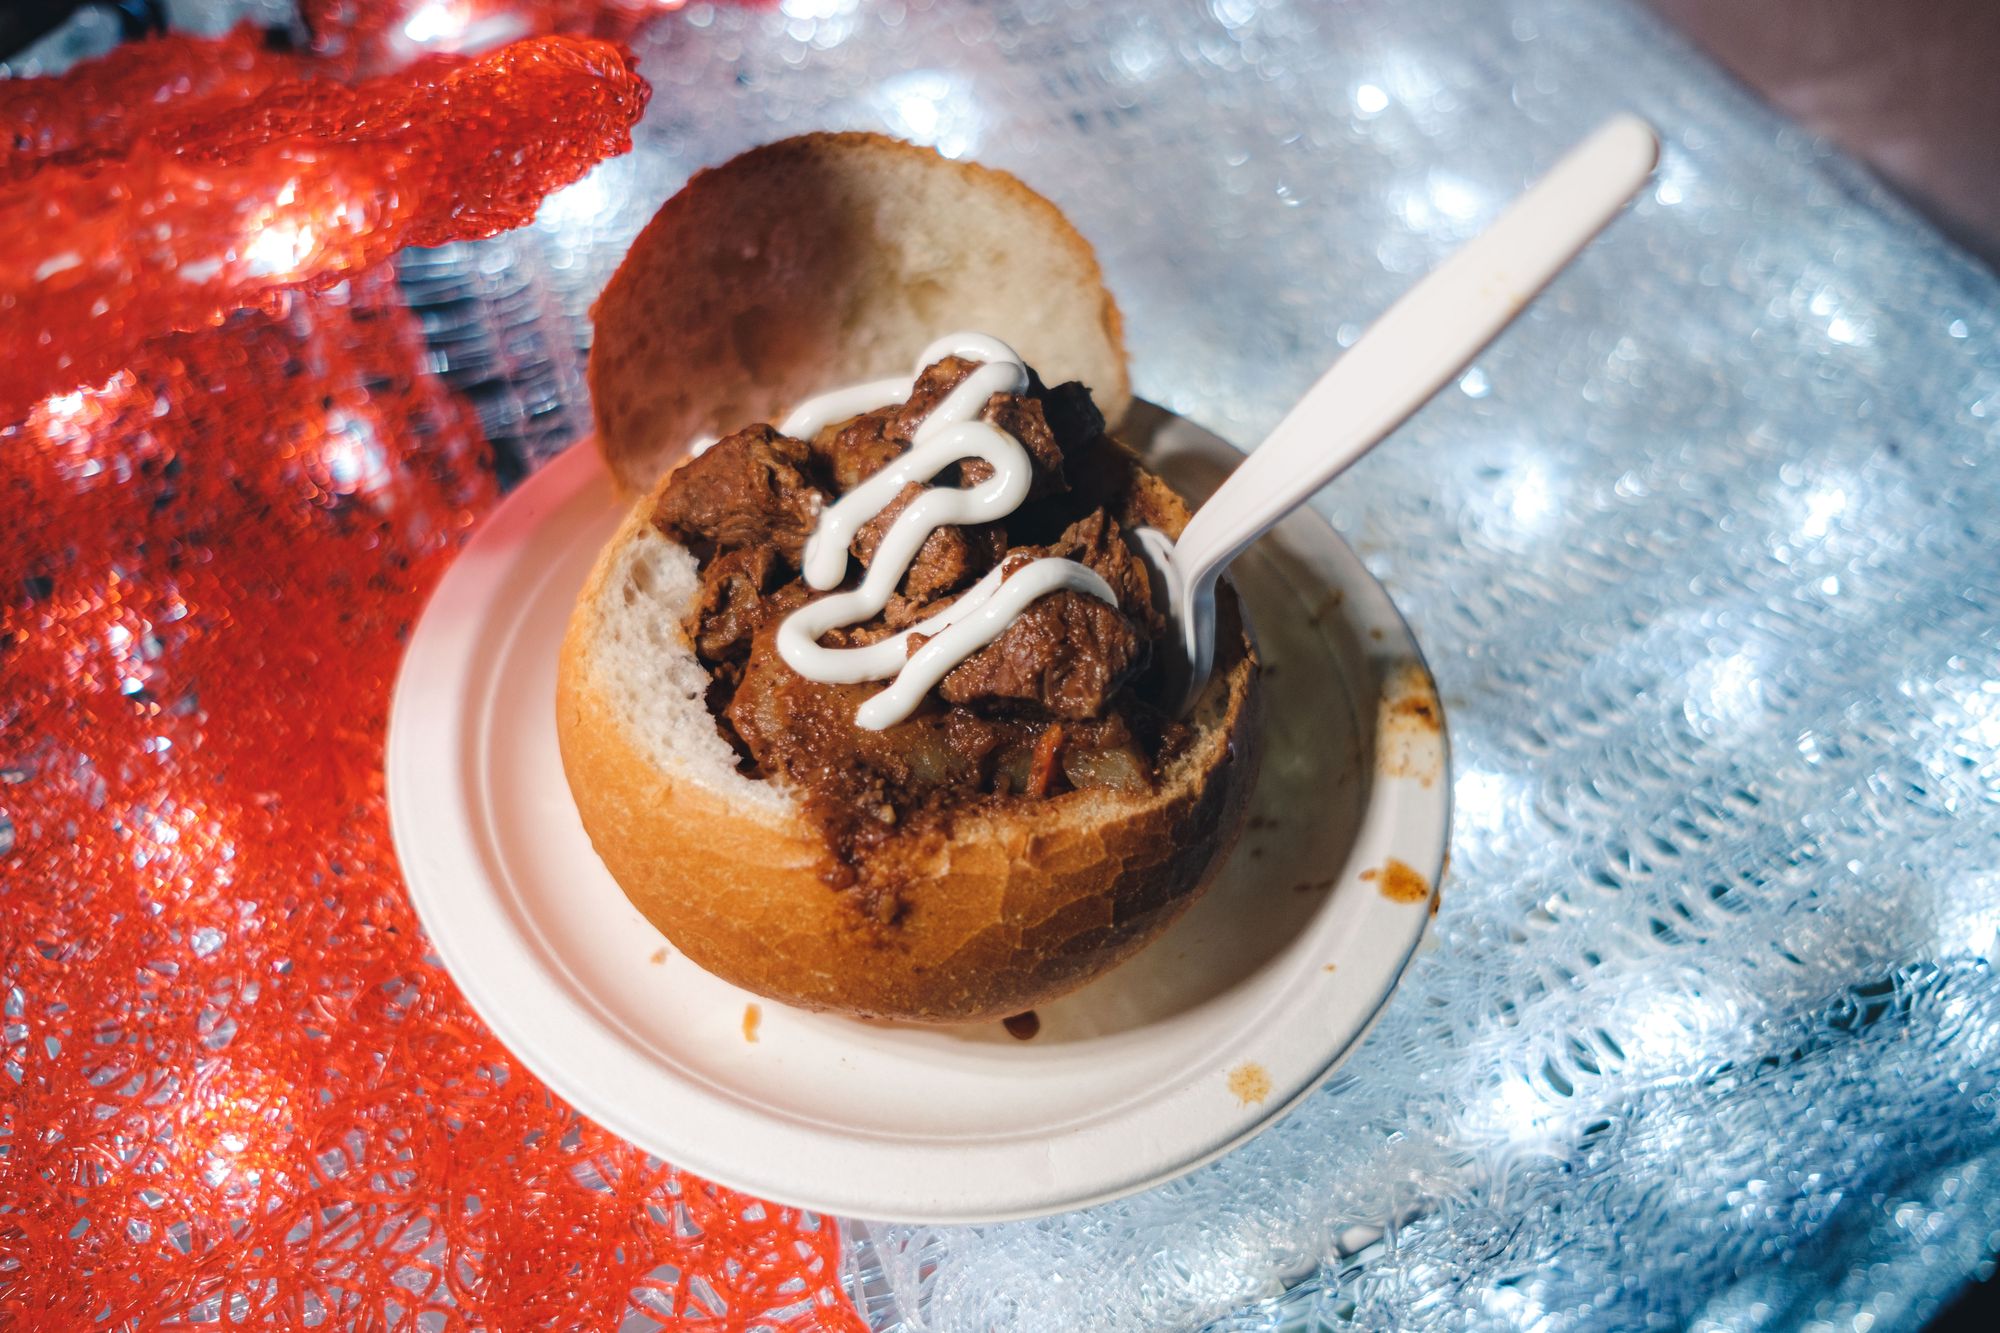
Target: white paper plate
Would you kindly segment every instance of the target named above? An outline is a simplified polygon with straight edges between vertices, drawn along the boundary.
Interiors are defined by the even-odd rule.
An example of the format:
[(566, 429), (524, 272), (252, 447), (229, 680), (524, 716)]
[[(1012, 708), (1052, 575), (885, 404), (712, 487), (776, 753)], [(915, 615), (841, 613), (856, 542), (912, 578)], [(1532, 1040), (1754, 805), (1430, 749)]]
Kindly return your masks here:
[[(842, 1215), (960, 1223), (1046, 1214), (1138, 1191), (1216, 1157), (1273, 1122), (1331, 1072), (1376, 1017), (1427, 925), (1428, 903), (1389, 896), (1407, 877), (1384, 872), (1393, 860), (1435, 885), (1445, 856), (1449, 791), (1440, 711), (1414, 642), (1385, 593), (1320, 516), (1298, 513), (1236, 567), (1268, 673), (1266, 755), (1250, 828), (1210, 893), (1141, 957), (1041, 1012), (1039, 1036), (1018, 1041), (997, 1024), (934, 1028), (851, 1021), (787, 1009), (727, 985), (683, 959), (623, 897), (586, 840), (559, 762), (552, 705), (558, 645), (576, 593), (620, 515), (594, 450), (580, 445), (532, 477), (489, 518), (443, 579), (414, 634), (397, 683), (386, 758), (395, 841), (416, 907), (444, 962), (478, 1013), (529, 1069), (598, 1123), (686, 1169), (767, 1198)], [(1204, 495), (1239, 455), (1196, 426), (1144, 408), (1132, 437), (1187, 494)]]

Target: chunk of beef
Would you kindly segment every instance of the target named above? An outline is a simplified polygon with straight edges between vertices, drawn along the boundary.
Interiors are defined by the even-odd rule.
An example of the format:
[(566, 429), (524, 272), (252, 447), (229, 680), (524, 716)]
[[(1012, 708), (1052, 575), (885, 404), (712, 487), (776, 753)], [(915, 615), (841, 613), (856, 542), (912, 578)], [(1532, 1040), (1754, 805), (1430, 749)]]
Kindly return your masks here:
[(894, 431), (906, 442), (913, 438), (919, 426), (944, 399), (977, 368), (977, 363), (953, 356), (948, 356), (926, 367), (919, 375), (907, 400), (894, 410)]
[(701, 571), (701, 594), (683, 622), (702, 660), (711, 664), (734, 659), (746, 654), (753, 636), (763, 618), (764, 598), (784, 572), (773, 547), (760, 545), (735, 548), (711, 560)]
[(1006, 544), (1004, 530), (991, 525), (975, 527), (947, 527), (935, 530), (926, 538), (904, 579), (900, 595), (906, 601), (916, 604), (927, 603), (943, 594), (957, 590), (992, 568), (1004, 552)]
[(1095, 444), (1104, 433), (1106, 422), (1085, 385), (1075, 380), (1040, 391), (1037, 396), (1042, 413), (1056, 445), (1063, 455), (1068, 456)]
[(768, 425), (752, 426), (723, 439), (674, 473), (655, 508), (654, 523), (668, 536), (693, 547), (721, 550), (754, 545), (770, 545), (795, 566), (825, 498), (803, 473), (808, 455), (807, 443), (782, 435)]
[[(962, 586), (994, 566), (1007, 547), (1004, 527), (993, 525), (952, 525), (935, 529), (926, 537), (900, 587), (903, 600), (921, 604)], [(850, 549), (865, 566), (870, 565), (890, 527), (927, 488), (914, 482), (907, 485), (883, 511), (858, 530)]]
[(906, 402), (890, 405), (824, 427), (810, 444), (812, 458), (837, 491), (845, 494), (906, 450), (924, 419), (975, 368), (974, 363), (950, 356), (924, 369)]
[[(924, 369), (905, 403), (866, 413), (822, 429), (810, 445), (811, 456), (825, 478), (841, 493), (851, 490), (906, 450), (929, 415), (976, 368), (973, 362), (949, 356)], [(1022, 442), (1033, 464), (1031, 499), (1063, 491), (1063, 451), (1037, 397), (995, 393), (981, 410), (982, 417)], [(973, 486), (991, 476), (990, 466), (975, 460), (940, 475), (935, 484)], [(1067, 420), (1076, 416), (1075, 410), (1067, 409)], [(1086, 392), (1083, 405), (1090, 410)]]
[(852, 489), (902, 453), (907, 447), (908, 439), (897, 432), (895, 408), (858, 415), (845, 422), (829, 425), (818, 433), (811, 445), (811, 456), (836, 490), (842, 493)]
[(999, 637), (945, 676), (938, 689), (944, 701), (957, 705), (1001, 701), (1033, 705), (1060, 719), (1086, 719), (1101, 715), (1114, 692), (1144, 663), (1146, 644), (1132, 624), (1117, 608), (1089, 595), (1065, 590), (1037, 599)]
[[(1029, 502), (1067, 490), (1063, 466), (1063, 455), (1044, 415), (1042, 404), (1034, 398), (995, 393), (982, 411), (982, 419), (1013, 436), (1024, 446), (1032, 465), (1032, 479), (1028, 497)], [(980, 460), (970, 460), (961, 465), (961, 485), (976, 485), (991, 475), (991, 467)]]
[(1127, 543), (1116, 520), (1100, 508), (1071, 523), (1057, 540), (1034, 551), (1036, 555), (1074, 560), (1089, 567), (1109, 583), (1127, 615), (1135, 621), (1147, 637), (1157, 637), (1164, 629), (1164, 619), (1154, 607), (1150, 571), (1138, 553)]
[(953, 704), (1003, 700), (1035, 705), (1057, 718), (1080, 719), (1102, 716), (1111, 695), (1146, 663), (1151, 640), (1164, 630), (1163, 620), (1152, 604), (1150, 573), (1138, 555), (1126, 544), (1115, 520), (1099, 509), (1073, 522), (1054, 543), (1010, 555), (1009, 560), (1048, 557), (1075, 560), (1094, 570), (1110, 584), (1120, 603), (1116, 608), (1086, 594), (1066, 591), (1036, 600), (1000, 637), (948, 674), (938, 687), (942, 699)]

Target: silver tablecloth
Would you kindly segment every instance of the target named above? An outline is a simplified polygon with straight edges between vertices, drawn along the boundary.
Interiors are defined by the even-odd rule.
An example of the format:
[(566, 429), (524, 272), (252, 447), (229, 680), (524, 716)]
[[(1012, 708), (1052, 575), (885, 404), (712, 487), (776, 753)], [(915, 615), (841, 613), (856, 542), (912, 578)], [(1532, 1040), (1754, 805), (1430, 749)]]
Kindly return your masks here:
[(914, 1330), (1385, 1327), (1913, 1328), (1991, 1253), (2000, 1223), (2000, 984), (1991, 968), (2000, 921), (2000, 583), (1987, 530), (1999, 512), (1997, 288), (1837, 155), (1761, 110), (1639, 11), (1589, 0), (903, 2), (789, 0), (761, 13), (694, 5), (649, 30), (644, 65), (657, 90), (636, 151), (555, 198), (529, 232), (406, 258), (403, 274), (444, 370), (519, 464), (530, 467), (584, 431), (585, 307), (647, 215), (693, 169), (756, 142), (814, 127), (876, 127), (1014, 170), (1062, 203), (1097, 247), (1126, 313), (1138, 392), (1251, 443), (1374, 314), (1608, 112), (1635, 108), (1663, 129), (1667, 154), (1651, 192), (1458, 383), (1320, 499), (1410, 616), (1435, 668), (1452, 726), (1458, 825), (1436, 933), (1363, 1049), (1298, 1114), (1230, 1158), (1140, 1198), (1040, 1222), (967, 1229), (848, 1224), (852, 1288), (878, 1327)]

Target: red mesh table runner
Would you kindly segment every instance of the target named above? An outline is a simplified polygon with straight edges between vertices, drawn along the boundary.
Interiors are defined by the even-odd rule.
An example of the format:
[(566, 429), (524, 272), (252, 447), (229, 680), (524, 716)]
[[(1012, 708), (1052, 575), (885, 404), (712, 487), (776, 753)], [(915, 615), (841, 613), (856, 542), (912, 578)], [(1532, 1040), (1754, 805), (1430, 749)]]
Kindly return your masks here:
[(0, 297), (13, 335), (0, 374), (0, 638), (0, 1089), (0, 1324), (21, 1328), (161, 1328), (213, 1317), (227, 1325), (346, 1328), (614, 1328), (636, 1309), (660, 1323), (858, 1328), (839, 1293), (833, 1225), (683, 1176), (578, 1117), (511, 1059), (475, 1018), (428, 950), (397, 873), (384, 810), (380, 756), (389, 694), (404, 638), (429, 588), (497, 491), (475, 417), (424, 368), (422, 339), (382, 260), (402, 246), (484, 236), (529, 219), (543, 196), (624, 147), (648, 93), (623, 50), (603, 42), (551, 36), (349, 84), (243, 30), (220, 40), (171, 39), (132, 46), (61, 78), (0, 85), (13, 148), (0, 159)]

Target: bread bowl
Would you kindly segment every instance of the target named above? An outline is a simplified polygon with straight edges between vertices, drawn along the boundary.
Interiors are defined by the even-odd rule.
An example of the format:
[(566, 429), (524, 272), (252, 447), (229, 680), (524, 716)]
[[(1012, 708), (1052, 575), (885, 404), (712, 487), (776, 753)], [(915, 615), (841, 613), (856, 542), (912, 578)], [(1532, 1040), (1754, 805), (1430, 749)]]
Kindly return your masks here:
[[(1013, 178), (874, 135), (813, 135), (756, 150), (692, 181), (644, 231), (599, 304), (591, 376), (602, 448), (613, 472), (638, 498), (582, 589), (561, 650), (556, 707), (563, 766), (591, 843), (632, 903), (691, 960), (724, 979), (782, 1003), (860, 1017), (948, 1023), (1013, 1016), (1076, 988), (1143, 948), (1197, 898), (1239, 832), (1257, 766), (1259, 725), (1256, 654), (1233, 595), (1223, 596), (1216, 674), (1187, 720), (1159, 712), (1161, 664), (1147, 655), (1162, 626), (1125, 533), (1141, 522), (1175, 536), (1188, 515), (1179, 497), (1106, 434), (1070, 381), (1086, 377), (1107, 418), (1128, 401), (1119, 318), (1088, 247), (1056, 210)], [(885, 612), (826, 641), (851, 648), (903, 632), (916, 663), (933, 607), (1041, 564), (1083, 566), (1110, 581), (1041, 597), (955, 664), (906, 719), (867, 729), (852, 721), (883, 686), (801, 677), (777, 642), (784, 622), (814, 600), (801, 580), (814, 526), (863, 488), (884, 457), (918, 452), (927, 420), (963, 399), (977, 420), (1030, 445), (1034, 491), (1002, 520), (956, 529), (960, 563), (937, 562), (953, 579), (919, 590), (936, 534), (925, 536)], [(909, 397), (799, 435), (735, 428), (775, 420), (821, 389), (915, 365)], [(916, 364), (937, 332), (983, 327), (1047, 373), (989, 398), (971, 387), (983, 364), (953, 356)], [(749, 530), (702, 497), (754, 495), (770, 522)], [(859, 536), (841, 588), (867, 583)], [(723, 440), (676, 472), (697, 436)], [(757, 564), (755, 577), (724, 575), (729, 561)], [(982, 483), (968, 463), (955, 476), (968, 491)]]

